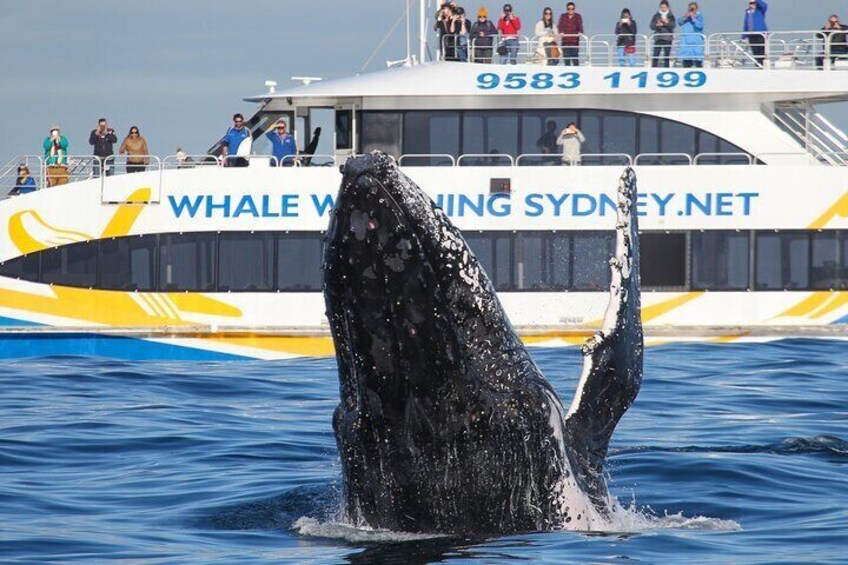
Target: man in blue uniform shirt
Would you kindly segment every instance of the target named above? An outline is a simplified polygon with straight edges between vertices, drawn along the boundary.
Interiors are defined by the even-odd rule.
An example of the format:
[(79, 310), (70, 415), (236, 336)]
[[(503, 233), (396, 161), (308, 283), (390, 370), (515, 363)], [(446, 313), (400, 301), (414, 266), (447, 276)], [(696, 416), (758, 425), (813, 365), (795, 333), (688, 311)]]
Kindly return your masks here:
[(767, 3), (763, 0), (749, 0), (748, 4), (748, 8), (745, 12), (743, 27), (744, 35), (747, 39), (753, 56), (759, 67), (763, 69), (765, 62), (765, 46), (767, 38), (766, 33), (768, 29), (766, 22), (766, 13), (768, 9)]
[(272, 144), (272, 154), (276, 160), (271, 160), (271, 166), (293, 166), (295, 163), (295, 157), (298, 153), (294, 136), (287, 132), (287, 128), (286, 124), (283, 120), (279, 120), (275, 125), (274, 131), (266, 132), (266, 136)]
[(222, 155), (224, 158), (224, 166), (231, 167), (245, 167), (249, 165), (246, 158), (236, 157), (240, 145), (247, 139), (251, 137), (251, 132), (244, 125), (244, 119), (242, 114), (236, 113), (233, 117), (233, 126), (228, 129), (222, 142)]

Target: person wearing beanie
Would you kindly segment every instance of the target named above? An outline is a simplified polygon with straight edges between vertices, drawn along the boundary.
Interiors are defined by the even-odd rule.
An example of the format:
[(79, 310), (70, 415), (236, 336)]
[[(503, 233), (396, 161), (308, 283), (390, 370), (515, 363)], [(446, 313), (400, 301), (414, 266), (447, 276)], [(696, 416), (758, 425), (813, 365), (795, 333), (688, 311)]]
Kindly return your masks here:
[(492, 62), (492, 55), (494, 38), (497, 34), (497, 30), (492, 22), (488, 18), (488, 13), (486, 8), (480, 8), (477, 13), (477, 20), (471, 27), (470, 31), (471, 51), (471, 62), (488, 64)]

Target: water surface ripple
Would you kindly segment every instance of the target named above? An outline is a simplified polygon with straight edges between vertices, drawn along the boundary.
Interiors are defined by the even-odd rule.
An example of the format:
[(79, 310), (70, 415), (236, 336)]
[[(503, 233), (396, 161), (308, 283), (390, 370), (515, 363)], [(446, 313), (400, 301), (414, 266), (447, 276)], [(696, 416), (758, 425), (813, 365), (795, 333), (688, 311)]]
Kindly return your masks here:
[[(339, 398), (333, 359), (313, 359), (282, 362), (144, 363), (68, 357), (6, 362), (0, 371), (0, 563), (89, 563), (93, 562), (174, 563), (605, 563), (846, 563), (848, 516), (848, 344), (836, 341), (793, 340), (757, 345), (673, 345), (648, 349), (642, 393), (615, 433), (610, 454), (611, 487), (620, 500), (639, 509), (617, 534), (588, 535), (571, 532), (533, 533), (493, 538), (457, 539), (357, 530), (335, 523), (340, 473), (331, 427), (331, 413)], [(580, 368), (579, 350), (533, 350), (534, 356), (568, 405)]]

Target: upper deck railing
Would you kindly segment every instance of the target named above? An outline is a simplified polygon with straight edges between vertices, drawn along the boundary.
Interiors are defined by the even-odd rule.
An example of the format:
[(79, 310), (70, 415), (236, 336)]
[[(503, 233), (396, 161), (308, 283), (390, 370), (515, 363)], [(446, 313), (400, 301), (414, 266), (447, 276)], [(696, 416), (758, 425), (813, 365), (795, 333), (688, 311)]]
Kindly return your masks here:
[[(495, 167), (504, 168), (527, 167), (572, 166), (592, 167), (599, 166), (703, 166), (726, 165), (746, 166), (763, 165), (807, 166), (811, 165), (844, 166), (848, 163), (848, 152), (829, 152), (816, 155), (800, 151), (796, 152), (750, 154), (737, 152), (727, 153), (703, 153), (692, 155), (685, 153), (645, 153), (634, 155), (623, 153), (584, 153), (576, 160), (567, 160), (560, 154), (523, 154), (515, 156), (508, 154), (466, 154), (455, 157), (449, 154), (406, 154), (395, 158), (400, 167)], [(67, 156), (67, 167), (59, 169), (62, 184), (94, 179), (101, 179), (101, 186), (106, 186), (110, 177), (147, 172), (157, 172), (161, 175), (164, 171), (215, 168), (227, 168), (236, 164), (235, 157), (229, 159), (204, 155), (181, 155), (158, 157), (153, 155), (143, 156), (149, 163), (140, 165), (127, 162), (127, 158), (115, 156), (103, 159), (91, 156)], [(26, 164), (34, 181), (36, 190), (48, 188), (56, 183), (50, 180), (56, 174), (41, 156), (23, 155), (13, 158), (0, 169), (0, 200), (7, 198), (16, 186), (18, 165)], [(271, 155), (251, 155), (243, 157), (247, 167), (276, 167), (280, 169), (306, 167), (340, 167), (349, 156), (339, 157), (331, 155), (294, 155), (283, 159), (281, 164)]]
[[(618, 42), (620, 36), (613, 34), (560, 34), (556, 45), (561, 53), (555, 58), (544, 42), (550, 36), (477, 36), (443, 35), (440, 40), (439, 59), (468, 62), (506, 64), (515, 59), (516, 63), (543, 64), (564, 63), (564, 58), (572, 56), (562, 47), (578, 47), (578, 64), (586, 66), (625, 66), (648, 67), (656, 61), (659, 66), (679, 67), (694, 62), (709, 68), (729, 69), (820, 70), (848, 70), (848, 42), (844, 33), (836, 33), (819, 30), (756, 32), (720, 32), (708, 34), (686, 33), (662, 34), (635, 34), (627, 36), (633, 39), (635, 51), (621, 54)], [(655, 49), (670, 43), (670, 54), (666, 56), (663, 49), (655, 56)], [(762, 56), (755, 52), (762, 45)]]

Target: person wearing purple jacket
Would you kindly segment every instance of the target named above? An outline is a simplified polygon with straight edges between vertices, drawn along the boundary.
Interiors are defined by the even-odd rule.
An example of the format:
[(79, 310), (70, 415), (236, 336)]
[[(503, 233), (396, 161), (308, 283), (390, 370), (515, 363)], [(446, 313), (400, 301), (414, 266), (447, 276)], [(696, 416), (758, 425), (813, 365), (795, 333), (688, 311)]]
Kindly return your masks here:
[(768, 9), (767, 3), (763, 0), (749, 0), (748, 7), (745, 12), (743, 26), (744, 36), (747, 38), (753, 57), (757, 63), (759, 68), (763, 68), (765, 63), (765, 55), (766, 33), (768, 29), (766, 22), (766, 13)]

